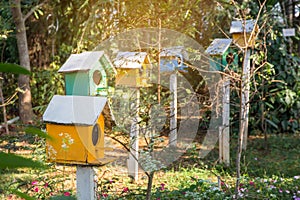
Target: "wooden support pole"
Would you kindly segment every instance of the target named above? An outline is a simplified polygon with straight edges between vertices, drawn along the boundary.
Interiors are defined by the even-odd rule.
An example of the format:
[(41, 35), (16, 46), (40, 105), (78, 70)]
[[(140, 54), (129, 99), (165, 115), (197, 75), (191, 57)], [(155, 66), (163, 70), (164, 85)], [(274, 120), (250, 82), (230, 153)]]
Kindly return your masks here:
[(230, 80), (226, 75), (223, 79), (222, 90), (222, 125), (219, 129), (219, 157), (220, 163), (224, 163), (225, 165), (229, 166), (230, 162), (230, 133), (229, 129), (230, 109)]
[(77, 165), (76, 168), (76, 180), (77, 192), (77, 196), (78, 200), (96, 200), (96, 189), (95, 176), (95, 172), (92, 166), (85, 166)]
[(139, 163), (138, 165), (139, 149), (139, 126), (138, 122), (139, 118), (139, 113), (138, 111), (140, 103), (140, 92), (139, 88), (137, 88), (136, 92), (136, 114), (131, 125), (130, 136), (130, 149), (128, 163), (128, 174), (130, 177), (136, 181), (138, 180), (138, 175), (139, 169), (138, 171)]
[(158, 69), (157, 80), (158, 82), (157, 81), (158, 89), (157, 87), (158, 98), (157, 96), (158, 100), (158, 104), (162, 103), (161, 102), (161, 76), (160, 61), (161, 45), (161, 20), (159, 17), (158, 21), (159, 19), (159, 25), (158, 40)]
[(169, 144), (170, 146), (175, 147), (177, 146), (177, 74), (175, 70), (170, 76), (170, 90), (172, 98), (170, 104), (170, 129), (169, 140)]
[(249, 105), (250, 107), (249, 103), (250, 83), (250, 60), (251, 50), (249, 49), (245, 49), (244, 59), (243, 64), (242, 80), (241, 84), (242, 84), (241, 90), (242, 88), (241, 95), (241, 121), (244, 125), (244, 131), (243, 136), (242, 149), (246, 151), (247, 145), (248, 131)]

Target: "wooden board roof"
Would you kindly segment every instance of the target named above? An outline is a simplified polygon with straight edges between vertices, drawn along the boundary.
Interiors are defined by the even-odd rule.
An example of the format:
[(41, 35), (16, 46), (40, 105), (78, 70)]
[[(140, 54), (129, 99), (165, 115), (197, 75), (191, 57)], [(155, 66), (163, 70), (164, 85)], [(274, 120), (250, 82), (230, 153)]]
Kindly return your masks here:
[(107, 97), (85, 96), (71, 96), (55, 95), (51, 100), (43, 116), (43, 120), (44, 122), (60, 124), (73, 125), (73, 124), (78, 125), (94, 125), (101, 113), (105, 106), (107, 101)]
[(185, 61), (189, 60), (188, 55), (188, 54), (183, 46), (175, 46), (173, 47), (163, 48), (160, 54), (161, 57), (177, 56), (181, 56)]
[(100, 62), (99, 61), (102, 56), (105, 56), (104, 51), (92, 51), (90, 52), (85, 52), (78, 54), (71, 54), (69, 58), (67, 60), (58, 71), (59, 72), (67, 72), (80, 71), (84, 71), (92, 69), (95, 65), (96, 62)]
[(118, 52), (118, 53), (114, 62), (114, 64), (116, 68), (127, 69), (138, 69), (142, 68), (142, 65), (145, 61), (147, 57), (147, 53), (145, 52)]
[(247, 33), (251, 32), (254, 28), (255, 24), (255, 20), (239, 20), (237, 21), (232, 21), (231, 24), (230, 31), (231, 35), (233, 33), (242, 33), (246, 32)]
[(232, 40), (233, 39), (228, 39), (216, 38), (218, 39), (214, 39), (212, 43), (210, 45), (206, 50), (205, 53), (209, 54), (210, 55), (223, 55), (227, 50), (231, 44)]

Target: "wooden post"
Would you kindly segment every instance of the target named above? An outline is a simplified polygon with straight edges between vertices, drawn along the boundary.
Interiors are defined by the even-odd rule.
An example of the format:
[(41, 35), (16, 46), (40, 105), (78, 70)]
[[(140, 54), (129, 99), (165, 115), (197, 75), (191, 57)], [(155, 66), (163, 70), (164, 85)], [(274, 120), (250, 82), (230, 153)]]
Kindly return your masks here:
[(172, 98), (170, 104), (170, 130), (169, 141), (169, 145), (173, 147), (176, 147), (177, 143), (177, 74), (175, 70), (170, 76), (170, 90)]
[(244, 59), (243, 64), (242, 78), (241, 83), (242, 85), (241, 90), (242, 88), (241, 95), (241, 121), (244, 125), (244, 131), (243, 136), (242, 149), (245, 150), (246, 150), (247, 146), (248, 130), (248, 125), (249, 105), (250, 82), (250, 57), (251, 53), (250, 49), (245, 49)]
[(225, 163), (225, 165), (229, 166), (230, 162), (230, 135), (229, 128), (230, 108), (230, 80), (228, 77), (224, 76), (223, 80), (222, 89), (222, 125), (219, 129), (219, 157), (220, 163)]
[[(220, 163), (224, 163), (227, 165), (231, 164), (230, 163), (230, 136), (229, 128), (230, 106), (230, 78), (229, 78), (225, 75), (223, 79), (221, 87), (222, 97), (222, 123), (220, 127), (219, 128), (219, 159)], [(212, 59), (212, 62), (216, 64), (217, 69), (221, 70), (223, 68), (225, 69), (230, 66), (231, 62), (229, 62), (224, 60), (223, 56), (230, 46), (231, 42), (232, 44), (232, 39), (222, 39), (218, 38), (213, 41), (206, 51), (209, 55), (216, 56), (215, 59)], [(216, 60), (220, 60), (217, 63)], [(234, 60), (234, 55), (233, 58)]]
[(139, 148), (139, 126), (138, 122), (139, 118), (139, 113), (138, 111), (140, 103), (140, 91), (138, 87), (136, 90), (137, 94), (136, 95), (136, 108), (135, 106), (136, 111), (136, 115), (131, 125), (130, 136), (130, 145), (131, 143), (130, 149), (128, 163), (128, 175), (134, 179), (136, 182), (138, 179), (138, 170), (139, 164), (138, 166)]
[(96, 189), (95, 176), (95, 172), (92, 166), (85, 166), (77, 165), (76, 168), (76, 178), (77, 192), (77, 196), (78, 200), (95, 200), (96, 198)]

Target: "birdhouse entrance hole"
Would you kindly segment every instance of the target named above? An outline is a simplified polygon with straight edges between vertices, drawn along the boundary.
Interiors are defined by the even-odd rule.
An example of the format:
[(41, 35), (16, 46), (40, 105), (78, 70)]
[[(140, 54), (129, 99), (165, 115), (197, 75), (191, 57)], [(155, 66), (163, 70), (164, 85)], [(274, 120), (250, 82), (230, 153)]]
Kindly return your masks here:
[(95, 70), (93, 74), (93, 80), (96, 85), (99, 85), (102, 79), (102, 76), (100, 71), (99, 70)]
[(94, 125), (92, 132), (92, 142), (95, 147), (98, 142), (99, 137), (100, 139), (99, 134), (101, 134), (100, 131), (98, 124)]

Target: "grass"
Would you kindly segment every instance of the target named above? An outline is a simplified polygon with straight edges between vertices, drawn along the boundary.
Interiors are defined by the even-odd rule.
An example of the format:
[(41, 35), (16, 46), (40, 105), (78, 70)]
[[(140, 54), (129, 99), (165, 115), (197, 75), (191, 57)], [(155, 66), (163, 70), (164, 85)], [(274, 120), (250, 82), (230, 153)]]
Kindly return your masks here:
[(292, 177), (300, 174), (300, 154), (299, 135), (276, 135), (269, 137), (268, 142), (268, 148), (264, 143), (264, 139), (258, 138), (251, 140), (249, 147), (250, 147), (245, 154), (247, 159), (248, 171), (249, 175), (256, 176), (264, 176), (262, 175), (270, 176), (274, 175), (288, 177)]
[[(243, 153), (242, 173), (244, 174), (242, 182), (247, 188), (248, 193), (242, 193), (249, 198), (266, 197), (270, 199), (290, 199), (297, 196), (297, 190), (295, 184), (300, 184), (300, 179), (295, 179), (300, 173), (300, 147), (299, 143), (300, 135), (270, 135), (268, 139), (268, 145), (265, 144), (264, 138), (257, 136), (252, 136), (249, 138), (247, 151)], [(232, 198), (232, 191), (235, 180), (235, 146), (234, 139), (231, 140), (231, 165), (228, 167), (217, 163), (218, 155), (218, 149), (216, 148), (208, 154), (205, 159), (200, 160), (198, 156), (199, 144), (195, 143), (194, 147), (190, 149), (178, 160), (166, 169), (158, 171), (155, 175), (154, 180), (153, 193), (154, 199), (166, 199), (179, 198), (192, 199), (201, 197), (203, 199), (228, 199)], [(59, 196), (65, 198), (71, 198), (76, 195), (76, 191), (75, 174), (76, 168), (68, 166), (57, 166), (49, 163), (49, 168), (45, 170), (19, 169), (15, 170), (0, 170), (0, 199), (17, 198), (10, 190), (15, 189), (30, 195), (38, 199), (48, 199), (52, 196)], [(124, 169), (121, 171), (119, 166), (109, 164), (102, 167), (96, 168), (99, 198), (108, 199), (144, 199), (147, 180), (145, 176), (141, 175), (139, 181), (134, 183), (127, 176)], [(0, 143), (0, 150), (6, 152), (10, 151), (36, 160), (45, 161), (44, 140), (21, 133), (8, 136), (1, 136)], [(257, 191), (263, 192), (265, 196), (261, 196)], [(218, 176), (221, 181), (218, 186)], [(271, 187), (277, 188), (273, 192)], [(290, 193), (283, 193), (288, 190)], [(256, 187), (254, 191), (253, 183)]]

